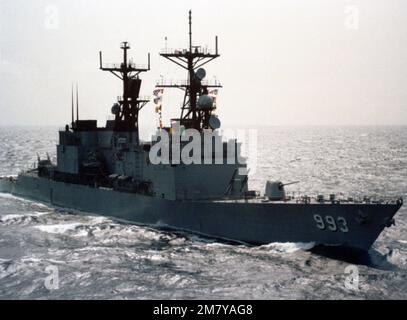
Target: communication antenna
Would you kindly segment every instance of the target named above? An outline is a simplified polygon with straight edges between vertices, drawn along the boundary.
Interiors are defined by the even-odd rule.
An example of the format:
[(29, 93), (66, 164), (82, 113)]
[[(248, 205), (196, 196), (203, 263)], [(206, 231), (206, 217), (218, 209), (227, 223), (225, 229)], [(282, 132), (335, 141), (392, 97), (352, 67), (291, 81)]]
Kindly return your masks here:
[(78, 82), (76, 82), (76, 108), (77, 122), (79, 119), (79, 105), (78, 90)]
[(71, 85), (71, 117), (72, 121), (71, 123), (73, 129), (74, 126), (74, 95), (73, 82)]

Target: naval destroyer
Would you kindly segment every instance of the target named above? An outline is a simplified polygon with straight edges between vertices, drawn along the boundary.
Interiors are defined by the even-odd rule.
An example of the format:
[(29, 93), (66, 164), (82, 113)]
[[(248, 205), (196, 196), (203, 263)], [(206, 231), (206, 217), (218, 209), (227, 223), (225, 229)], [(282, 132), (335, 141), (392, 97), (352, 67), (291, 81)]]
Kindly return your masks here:
[[(276, 242), (313, 242), (318, 245), (357, 249), (367, 251), (383, 230), (394, 223), (394, 216), (403, 203), (402, 198), (347, 198), (336, 196), (287, 196), (284, 183), (277, 181), (267, 181), (263, 194), (249, 189), (247, 165), (238, 160), (240, 147), (236, 139), (221, 143), (221, 152), (213, 146), (220, 141), (220, 122), (216, 112), (215, 96), (209, 94), (220, 87), (218, 81), (205, 81), (206, 72), (202, 67), (219, 56), (217, 36), (214, 52), (200, 46), (192, 46), (191, 12), (189, 18), (189, 48), (180, 50), (164, 50), (159, 54), (187, 71), (188, 79), (184, 81), (161, 81), (157, 83), (155, 102), (160, 113), (160, 92), (165, 89), (176, 88), (185, 91), (180, 118), (172, 119), (169, 127), (163, 126), (160, 120), (156, 138), (146, 142), (139, 139), (139, 113), (150, 100), (140, 96), (141, 74), (150, 70), (150, 55), (147, 65), (137, 65), (128, 59), (129, 43), (122, 43), (123, 63), (108, 65), (104, 64), (100, 52), (100, 69), (116, 76), (123, 83), (123, 94), (111, 108), (114, 117), (99, 128), (96, 120), (79, 120), (78, 109), (74, 120), (74, 102), (72, 89), (72, 122), (59, 132), (59, 143), (57, 147), (57, 164), (53, 163), (49, 158), (39, 159), (34, 169), (22, 172), (16, 177), (4, 177), (0, 179), (0, 191), (54, 205), (102, 215), (138, 224), (184, 230), (215, 238), (231, 240), (255, 245)], [(207, 152), (203, 155), (189, 145), (189, 137), (211, 135), (209, 157)], [(179, 156), (184, 150), (194, 161)], [(187, 140), (179, 138), (192, 130)], [(224, 151), (234, 149), (234, 154)]]

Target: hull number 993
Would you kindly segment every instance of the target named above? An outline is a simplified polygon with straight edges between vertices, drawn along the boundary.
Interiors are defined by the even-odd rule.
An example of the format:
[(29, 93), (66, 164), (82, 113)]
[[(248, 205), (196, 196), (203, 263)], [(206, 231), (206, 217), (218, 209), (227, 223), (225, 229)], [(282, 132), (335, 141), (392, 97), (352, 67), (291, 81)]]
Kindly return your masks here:
[(350, 232), (349, 231), (349, 230), (346, 219), (343, 217), (339, 217), (335, 218), (329, 215), (323, 216), (316, 214), (313, 216), (315, 222), (318, 229), (323, 230), (327, 229), (333, 232), (340, 231), (344, 233)]

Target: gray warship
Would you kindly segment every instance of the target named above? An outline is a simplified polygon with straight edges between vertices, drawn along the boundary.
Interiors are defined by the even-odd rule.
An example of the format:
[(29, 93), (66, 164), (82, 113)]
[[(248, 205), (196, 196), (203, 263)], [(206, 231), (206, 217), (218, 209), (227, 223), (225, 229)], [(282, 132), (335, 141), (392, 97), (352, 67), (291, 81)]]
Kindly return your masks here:
[[(236, 139), (221, 143), (222, 148), (220, 152), (214, 146), (221, 139), (219, 135), (220, 121), (216, 115), (214, 99), (209, 93), (220, 87), (220, 83), (205, 80), (206, 73), (202, 66), (219, 57), (217, 36), (214, 51), (192, 44), (191, 11), (189, 15), (189, 48), (180, 50), (165, 49), (159, 54), (187, 71), (189, 78), (185, 81), (158, 81), (157, 90), (176, 88), (185, 91), (180, 118), (172, 119), (170, 127), (158, 126), (157, 133), (168, 133), (169, 140), (164, 142), (162, 137), (146, 142), (139, 139), (139, 113), (150, 100), (140, 97), (141, 74), (150, 70), (150, 54), (147, 65), (137, 65), (127, 59), (130, 46), (127, 42), (122, 43), (123, 63), (110, 65), (103, 64), (100, 51), (100, 69), (116, 76), (123, 83), (123, 94), (111, 108), (115, 119), (107, 120), (105, 127), (97, 127), (97, 120), (80, 120), (77, 100), (75, 120), (74, 94), (72, 89), (72, 122), (59, 132), (59, 143), (57, 147), (57, 164), (52, 163), (51, 158), (39, 159), (34, 169), (22, 172), (16, 177), (4, 177), (0, 179), (0, 191), (62, 207), (98, 214), (141, 225), (187, 231), (209, 237), (257, 245), (279, 242), (308, 243), (367, 251), (386, 227), (390, 227), (394, 222), (394, 216), (403, 203), (402, 198), (348, 198), (332, 195), (302, 196), (294, 197), (288, 196), (285, 191), (285, 184), (279, 181), (267, 181), (264, 193), (249, 190), (247, 165), (238, 161), (240, 146)], [(178, 138), (189, 130), (195, 130), (199, 135), (212, 134), (210, 154), (206, 158), (201, 154), (195, 154), (193, 158), (203, 161), (183, 161), (174, 150), (181, 151), (188, 147), (189, 141)], [(151, 159), (152, 150), (160, 143), (168, 146), (169, 161), (156, 162)], [(237, 152), (231, 157), (226, 151), (229, 147)], [(160, 113), (159, 97), (156, 96), (157, 107)], [(161, 149), (156, 155), (163, 156)]]

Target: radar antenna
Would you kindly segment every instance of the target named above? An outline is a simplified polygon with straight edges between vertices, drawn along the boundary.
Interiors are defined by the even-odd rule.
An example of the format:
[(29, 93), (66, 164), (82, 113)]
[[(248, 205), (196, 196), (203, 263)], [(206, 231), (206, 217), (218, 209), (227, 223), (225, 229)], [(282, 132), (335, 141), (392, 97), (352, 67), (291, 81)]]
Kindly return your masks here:
[(99, 53), (100, 57), (100, 69), (103, 71), (107, 71), (113, 74), (123, 82), (123, 95), (118, 98), (117, 108), (115, 114), (115, 123), (114, 130), (122, 132), (137, 132), (137, 139), (138, 141), (139, 123), (138, 121), (139, 111), (150, 101), (146, 98), (140, 98), (139, 94), (142, 80), (138, 77), (141, 72), (146, 72), (150, 70), (150, 54), (148, 54), (148, 65), (137, 65), (127, 59), (127, 52), (131, 45), (127, 42), (123, 42), (120, 47), (123, 51), (123, 62), (120, 64), (103, 65), (102, 58), (102, 52)]
[(180, 122), (180, 124), (186, 128), (194, 128), (201, 131), (202, 129), (211, 128), (209, 121), (215, 108), (215, 104), (213, 102), (213, 98), (208, 95), (208, 88), (221, 88), (220, 83), (216, 80), (212, 82), (204, 80), (206, 73), (202, 67), (211, 61), (219, 57), (218, 50), (218, 39), (216, 35), (215, 40), (215, 52), (210, 52), (208, 49), (201, 46), (193, 46), (192, 39), (192, 12), (189, 10), (189, 48), (182, 50), (176, 50), (165, 48), (160, 55), (188, 71), (188, 80), (179, 82), (161, 80), (157, 82), (156, 88), (178, 88), (185, 91), (184, 99), (181, 109), (181, 115), (180, 119), (171, 119)]

